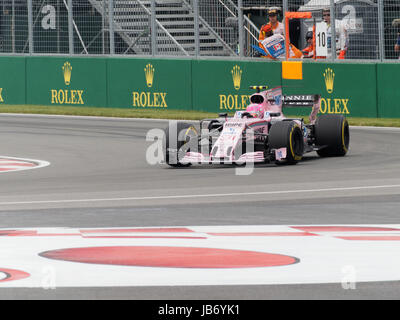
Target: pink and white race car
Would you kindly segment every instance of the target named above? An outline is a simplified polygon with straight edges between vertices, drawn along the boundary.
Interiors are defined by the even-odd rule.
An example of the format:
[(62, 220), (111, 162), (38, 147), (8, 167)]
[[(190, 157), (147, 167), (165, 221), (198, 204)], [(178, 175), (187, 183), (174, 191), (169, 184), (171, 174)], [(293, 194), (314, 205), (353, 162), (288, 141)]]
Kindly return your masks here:
[[(321, 115), (317, 117), (320, 107), (321, 99), (319, 95), (283, 95), (281, 87), (270, 89), (263, 86), (250, 87), (258, 91), (250, 97), (250, 103), (245, 111), (237, 111), (232, 118), (224, 114), (220, 114), (218, 118), (201, 120), (199, 126), (186, 122), (171, 122), (165, 131), (164, 152), (165, 161), (168, 165), (176, 167), (185, 166), (192, 164), (241, 164), (249, 162), (258, 163), (270, 163), (268, 162), (295, 164), (300, 161), (305, 153), (316, 151), (320, 157), (335, 156), (343, 156), (348, 152), (350, 137), (348, 121), (343, 115)], [(312, 107), (309, 119), (309, 124), (305, 124), (302, 118), (286, 118), (281, 110), (286, 107)]]

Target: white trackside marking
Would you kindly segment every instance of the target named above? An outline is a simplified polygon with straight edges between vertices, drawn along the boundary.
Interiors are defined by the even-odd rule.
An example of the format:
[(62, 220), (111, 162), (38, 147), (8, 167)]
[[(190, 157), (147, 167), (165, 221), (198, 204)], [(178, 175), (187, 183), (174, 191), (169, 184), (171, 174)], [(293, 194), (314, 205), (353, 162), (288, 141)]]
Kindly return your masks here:
[[(400, 225), (380, 225), (270, 226), (266, 225), (248, 226), (207, 226), (132, 228), (108, 228), (86, 229), (54, 228), (0, 229), (0, 287), (82, 287), (135, 286), (254, 285), (284, 284), (341, 283), (344, 287), (355, 287), (358, 282), (379, 281), (400, 281)], [(218, 267), (218, 252), (234, 255), (223, 261), (224, 267)], [(240, 267), (247, 264), (248, 254), (257, 256), (253, 267)], [(195, 266), (200, 262), (211, 262), (211, 267)], [(2, 281), (5, 272), (10, 273), (11, 281)], [(268, 265), (269, 255), (272, 264), (283, 258), (281, 265)], [(267, 257), (266, 261), (256, 261), (259, 255)]]
[(366, 190), (394, 188), (400, 188), (400, 185), (378, 185), (376, 186), (367, 186), (345, 187), (315, 189), (288, 190), (272, 191), (249, 192), (231, 193), (207, 194), (199, 194), (177, 195), (154, 196), (136, 197), (107, 198), (77, 199), (44, 200), (30, 201), (20, 201), (0, 202), (0, 205), (13, 205), (36, 204), (78, 203), (81, 202), (100, 202), (123, 201), (155, 200), (180, 199), (212, 198), (244, 196), (259, 195), (271, 195), (278, 194), (282, 195), (286, 194), (305, 193), (313, 193), (326, 192), (343, 191)]
[(33, 159), (21, 158), (12, 157), (6, 156), (1, 156), (0, 154), (0, 173), (16, 172), (17, 171), (29, 170), (42, 168), (50, 165), (50, 163), (46, 161)]
[(0, 271), (0, 281), (1, 281), (7, 278), (7, 274), (3, 272)]

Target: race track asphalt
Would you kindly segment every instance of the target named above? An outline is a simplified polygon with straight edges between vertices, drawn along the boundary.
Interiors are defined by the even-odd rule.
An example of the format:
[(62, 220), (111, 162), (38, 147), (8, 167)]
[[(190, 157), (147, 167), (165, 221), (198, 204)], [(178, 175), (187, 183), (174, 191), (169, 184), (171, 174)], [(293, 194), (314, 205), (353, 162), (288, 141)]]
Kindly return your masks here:
[[(249, 175), (241, 174), (235, 166), (193, 166), (189, 168), (174, 169), (161, 164), (149, 165), (145, 154), (154, 142), (145, 140), (149, 130), (165, 127), (166, 121), (99, 118), (19, 115), (0, 115), (0, 156), (39, 159), (51, 162), (50, 166), (41, 169), (0, 174), (0, 228), (41, 228), (66, 227), (75, 228), (177, 226), (344, 224), (400, 224), (400, 130), (351, 127), (351, 149), (346, 157), (321, 159), (314, 153), (306, 155), (303, 161), (294, 166), (258, 165)], [(238, 299), (399, 299), (400, 282), (369, 282), (359, 284), (356, 290), (343, 290), (340, 284), (233, 286), (89, 288), (59, 288), (52, 290), (21, 288), (0, 288), (0, 299)]]

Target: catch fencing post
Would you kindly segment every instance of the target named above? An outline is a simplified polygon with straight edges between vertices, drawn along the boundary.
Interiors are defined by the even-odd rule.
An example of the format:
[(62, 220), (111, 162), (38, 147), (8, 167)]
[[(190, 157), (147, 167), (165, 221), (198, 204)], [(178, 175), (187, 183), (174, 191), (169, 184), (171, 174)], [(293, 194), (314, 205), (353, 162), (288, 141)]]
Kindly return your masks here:
[(106, 13), (105, 4), (105, 0), (102, 0), (102, 33), (102, 53), (104, 56), (105, 52), (105, 21)]
[(73, 9), (72, 0), (68, 0), (68, 27), (69, 45), (69, 54), (72, 55), (74, 54), (74, 43), (73, 24)]
[(115, 50), (114, 33), (114, 0), (109, 0), (109, 32), (110, 50), (110, 54), (113, 55), (115, 54)]
[(34, 49), (33, 42), (33, 15), (32, 0), (27, 0), (28, 10), (28, 31), (29, 53), (32, 54), (33, 54)]
[(380, 61), (382, 61), (385, 59), (384, 40), (384, 9), (383, 0), (378, 0), (378, 20), (379, 40), (379, 51)]
[(12, 53), (15, 53), (15, 0), (12, 0), (12, 13), (11, 28), (12, 46)]
[(157, 53), (157, 41), (156, 43), (157, 38), (157, 34), (156, 17), (156, 4), (155, 0), (151, 0), (151, 48), (152, 54), (154, 57)]
[(330, 0), (330, 4), (331, 24), (331, 47), (332, 61), (335, 61), (336, 59), (336, 19), (335, 4), (335, 0)]
[(198, 0), (193, 0), (193, 5), (194, 21), (194, 25), (195, 31), (194, 29), (195, 41), (195, 55), (196, 57), (200, 55), (200, 46), (199, 27), (199, 7)]
[(244, 37), (243, 10), (243, 2), (242, 0), (238, 0), (238, 20), (239, 44), (238, 52), (240, 57), (243, 57), (244, 55)]
[[(286, 18), (286, 12), (288, 12), (288, 0), (283, 0), (283, 20), (284, 30), (288, 30), (289, 26), (286, 26), (286, 25), (288, 21)], [(287, 61), (288, 55), (289, 57), (288, 50), (288, 44), (290, 40), (291, 39), (286, 39), (286, 35), (285, 38), (285, 57)]]

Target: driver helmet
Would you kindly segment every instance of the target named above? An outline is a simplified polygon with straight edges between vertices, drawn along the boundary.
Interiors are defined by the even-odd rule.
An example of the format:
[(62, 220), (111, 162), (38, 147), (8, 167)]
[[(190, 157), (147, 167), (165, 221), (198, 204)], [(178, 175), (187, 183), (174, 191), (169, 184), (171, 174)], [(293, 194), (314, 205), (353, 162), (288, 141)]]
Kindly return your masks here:
[(246, 108), (246, 112), (248, 112), (251, 116), (259, 118), (261, 117), (262, 109), (261, 111), (261, 106), (257, 105), (251, 105)]

